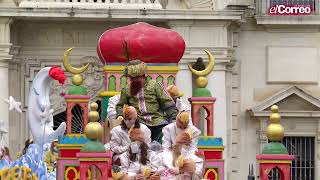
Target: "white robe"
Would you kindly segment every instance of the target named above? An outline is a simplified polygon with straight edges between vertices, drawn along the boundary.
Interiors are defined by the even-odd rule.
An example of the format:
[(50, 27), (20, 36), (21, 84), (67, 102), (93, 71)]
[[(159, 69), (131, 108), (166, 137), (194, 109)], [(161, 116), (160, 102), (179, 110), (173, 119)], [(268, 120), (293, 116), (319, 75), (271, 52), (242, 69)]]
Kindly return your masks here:
[[(131, 143), (131, 141), (128, 134), (128, 130), (123, 130), (120, 125), (118, 125), (111, 130), (111, 134), (110, 147), (113, 153), (119, 154), (123, 153), (127, 151)], [(143, 124), (140, 123), (140, 128), (144, 133), (145, 142), (149, 147), (151, 140), (151, 132), (149, 128)]]
[(121, 169), (121, 171), (126, 172), (128, 173), (129, 177), (133, 177), (140, 173), (144, 173), (142, 172), (141, 171), (142, 167), (147, 167), (151, 168), (151, 170), (156, 172), (160, 166), (160, 159), (158, 154), (157, 153), (150, 150), (148, 150), (148, 154), (147, 156), (148, 160), (146, 165), (144, 165), (139, 162), (140, 158), (140, 153), (137, 154), (137, 161), (132, 162), (129, 158), (129, 152), (124, 153), (120, 155)]
[[(176, 126), (175, 122), (166, 126), (162, 129), (163, 135), (162, 143), (163, 151), (161, 155), (162, 158), (161, 161), (163, 165), (164, 166), (168, 168), (173, 168), (173, 159), (171, 150), (172, 150), (173, 145), (175, 145), (176, 136), (184, 131)], [(196, 156), (198, 139), (201, 132), (199, 129), (194, 126), (189, 124), (187, 128), (190, 128), (192, 131), (192, 138), (190, 146), (189, 146), (186, 150), (184, 146), (180, 153), (186, 158), (190, 158), (196, 162), (196, 170), (195, 174), (196, 174), (201, 177), (202, 176), (203, 166), (203, 159)]]
[(189, 106), (183, 101), (179, 98), (177, 99), (176, 100), (176, 106), (179, 112), (188, 112), (189, 114), (189, 125), (193, 125), (191, 115), (191, 110), (190, 106)]
[[(158, 171), (162, 172), (166, 169), (173, 169), (177, 168), (172, 164), (174, 164), (173, 159), (172, 151), (164, 151), (159, 155), (160, 161), (160, 165), (158, 169)], [(186, 154), (182, 153), (183, 156), (184, 154), (185, 159), (191, 159), (195, 161), (196, 165), (196, 169), (195, 174), (200, 178), (202, 178), (203, 173), (203, 169), (204, 161), (203, 159), (194, 154)], [(168, 180), (168, 177), (164, 177), (160, 179), (163, 179)], [(171, 177), (170, 180), (173, 179), (177, 179)]]
[[(164, 150), (168, 150), (171, 151), (171, 149), (175, 144), (176, 136), (184, 131), (184, 130), (181, 129), (177, 127), (176, 122), (169, 124), (162, 129), (163, 135), (162, 142), (162, 146)], [(201, 132), (198, 128), (194, 126), (189, 124), (187, 128), (190, 128), (192, 132), (192, 138), (190, 146), (190, 151), (194, 154), (197, 150), (198, 139)]]
[(120, 95), (116, 95), (114, 96), (109, 98), (108, 106), (107, 111), (107, 117), (109, 121), (110, 125), (110, 127), (116, 127), (114, 126), (119, 125), (115, 122), (116, 120), (116, 106), (120, 99)]

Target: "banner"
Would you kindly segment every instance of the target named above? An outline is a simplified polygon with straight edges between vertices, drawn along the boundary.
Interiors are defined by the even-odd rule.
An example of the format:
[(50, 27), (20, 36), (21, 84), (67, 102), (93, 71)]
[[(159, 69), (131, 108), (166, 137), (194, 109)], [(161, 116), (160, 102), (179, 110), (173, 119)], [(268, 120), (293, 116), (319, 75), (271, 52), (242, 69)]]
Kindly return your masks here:
[(33, 173), (31, 169), (27, 167), (23, 166), (19, 167), (17, 166), (12, 167), (14, 168), (5, 168), (1, 170), (0, 171), (0, 179), (4, 180), (8, 179), (13, 180), (22, 180), (20, 179), (27, 180), (38, 180), (38, 179), (35, 173)]

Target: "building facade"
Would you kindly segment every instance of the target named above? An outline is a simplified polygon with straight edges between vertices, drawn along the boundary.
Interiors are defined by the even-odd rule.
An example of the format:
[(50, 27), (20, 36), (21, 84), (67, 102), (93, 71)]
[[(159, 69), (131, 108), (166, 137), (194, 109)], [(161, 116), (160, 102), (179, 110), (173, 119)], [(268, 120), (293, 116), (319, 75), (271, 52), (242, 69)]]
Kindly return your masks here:
[[(12, 155), (23, 148), (24, 142), (30, 135), (25, 112), (28, 108), (28, 95), (32, 80), (37, 72), (44, 66), (61, 65), (64, 51), (70, 47), (75, 47), (70, 56), (72, 64), (76, 66), (88, 62), (96, 64), (85, 73), (86, 83), (95, 102), (100, 99), (95, 95), (103, 89), (102, 64), (96, 56), (96, 47), (99, 37), (105, 30), (142, 21), (158, 26), (172, 29), (180, 33), (185, 40), (187, 49), (179, 65), (180, 70), (177, 75), (177, 85), (184, 93), (185, 102), (192, 94), (193, 80), (186, 64), (196, 61), (198, 57), (207, 58), (204, 49), (211, 50), (216, 59), (214, 72), (210, 74), (208, 87), (216, 98), (214, 135), (223, 138), (225, 145), (224, 155), (227, 180), (247, 179), (249, 163), (256, 165), (255, 155), (260, 152), (266, 141), (265, 129), (272, 104), (277, 104), (282, 114), (286, 134), (285, 143), (289, 144), (291, 152), (298, 157), (293, 167), (300, 170), (297, 178), (317, 180), (320, 175), (320, 117), (319, 58), (320, 36), (319, 27), (320, 21), (318, 1), (280, 0), (150, 0), (118, 0), (88, 0), (67, 1), (1, 0), (0, 5), (0, 78), (0, 97), (12, 96), (22, 102), (23, 111), (21, 115), (10, 111), (4, 101), (0, 101), (0, 116), (9, 132), (0, 142), (9, 145)], [(51, 88), (53, 106), (56, 122), (64, 115), (66, 105), (64, 99), (58, 95), (64, 90), (53, 84)], [(284, 4), (289, 7), (296, 4), (310, 7), (310, 13), (294, 14), (290, 10), (276, 16), (269, 9)]]

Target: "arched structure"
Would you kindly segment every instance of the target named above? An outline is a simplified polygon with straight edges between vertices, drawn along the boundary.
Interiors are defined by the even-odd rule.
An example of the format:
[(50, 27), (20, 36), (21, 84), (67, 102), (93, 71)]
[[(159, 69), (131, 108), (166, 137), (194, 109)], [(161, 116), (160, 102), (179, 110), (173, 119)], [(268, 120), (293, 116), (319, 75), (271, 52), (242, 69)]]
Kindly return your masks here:
[(214, 135), (213, 131), (214, 127), (214, 104), (216, 99), (213, 97), (191, 97), (193, 98), (189, 98), (189, 100), (191, 104), (191, 108), (192, 118), (193, 124), (197, 127), (199, 127), (200, 118), (198, 115), (198, 113), (202, 107), (206, 110), (207, 115), (205, 119), (207, 124), (207, 136), (212, 136)]
[(82, 121), (83, 125), (84, 128), (87, 123), (88, 103), (90, 99), (90, 96), (84, 95), (66, 95), (64, 96), (67, 103), (67, 134), (71, 134), (72, 132), (72, 128), (71, 130), (72, 125), (72, 121), (73, 117), (72, 110), (76, 105), (79, 105), (81, 108), (83, 113), (82, 117), (83, 117)]

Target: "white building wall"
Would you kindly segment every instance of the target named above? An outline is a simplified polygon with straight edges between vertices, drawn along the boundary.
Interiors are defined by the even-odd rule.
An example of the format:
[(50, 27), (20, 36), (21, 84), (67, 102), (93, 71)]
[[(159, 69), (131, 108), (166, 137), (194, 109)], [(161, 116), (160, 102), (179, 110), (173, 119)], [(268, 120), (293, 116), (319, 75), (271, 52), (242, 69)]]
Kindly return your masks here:
[[(302, 54), (304, 58), (297, 59), (292, 55), (292, 62), (288, 62), (282, 69), (271, 69), (268, 71), (267, 61), (271, 51), (268, 55), (268, 46), (279, 47), (291, 50), (292, 46), (294, 50), (300, 52), (305, 52), (305, 48), (315, 48), (318, 52), (320, 45), (320, 33), (317, 31), (312, 31), (308, 28), (289, 26), (273, 27), (266, 28), (262, 26), (256, 26), (249, 23), (247, 25), (243, 25), (239, 35), (239, 46), (236, 50), (236, 58), (241, 64), (241, 74), (240, 115), (240, 119), (239, 123), (241, 127), (241, 148), (239, 149), (240, 159), (240, 175), (239, 179), (245, 179), (247, 175), (249, 163), (256, 163), (255, 154), (261, 153), (258, 142), (258, 136), (256, 130), (258, 122), (251, 119), (247, 114), (247, 110), (255, 106), (265, 99), (271, 96), (278, 91), (291, 85), (299, 85), (308, 89), (315, 95), (319, 97), (319, 77), (310, 76), (305, 74), (319, 74), (319, 68), (314, 68), (314, 59), (319, 63), (319, 54), (309, 53)], [(267, 74), (271, 72), (275, 81), (267, 82)], [(282, 51), (286, 53), (284, 54), (280, 51), (278, 55), (281, 62), (281, 57), (289, 56), (287, 51)], [(285, 82), (276, 82), (277, 78), (281, 80), (288, 78)], [(286, 73), (295, 72), (287, 78)], [(297, 66), (295, 61), (300, 61)], [(320, 168), (318, 163), (316, 170)], [(282, 65), (286, 64), (283, 60)], [(290, 52), (293, 54), (298, 52)], [(319, 154), (317, 158), (319, 162)]]

